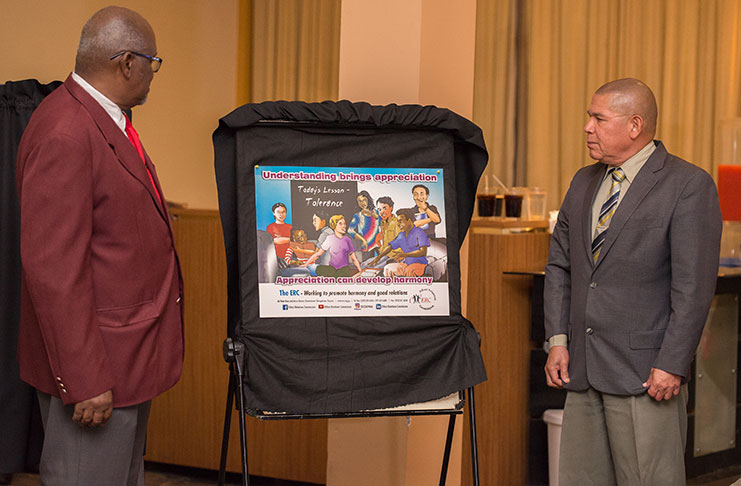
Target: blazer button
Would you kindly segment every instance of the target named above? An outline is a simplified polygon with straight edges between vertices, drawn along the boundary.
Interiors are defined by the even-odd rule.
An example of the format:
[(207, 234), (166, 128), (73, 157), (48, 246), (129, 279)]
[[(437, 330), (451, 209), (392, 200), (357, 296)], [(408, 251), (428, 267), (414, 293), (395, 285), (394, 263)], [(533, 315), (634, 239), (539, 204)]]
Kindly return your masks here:
[(176, 300), (176, 303), (180, 303), (181, 299), (180, 295)]
[(589, 285), (589, 287), (592, 289), (594, 289), (599, 285), (595, 282), (591, 282)]
[(588, 335), (592, 335), (594, 331), (591, 327), (590, 327), (586, 329), (586, 334)]

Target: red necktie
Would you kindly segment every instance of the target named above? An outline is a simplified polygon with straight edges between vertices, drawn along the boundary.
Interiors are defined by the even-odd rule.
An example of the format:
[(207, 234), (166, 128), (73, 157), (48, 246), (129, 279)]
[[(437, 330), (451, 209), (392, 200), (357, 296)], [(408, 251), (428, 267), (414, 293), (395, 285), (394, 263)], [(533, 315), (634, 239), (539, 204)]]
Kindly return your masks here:
[(136, 149), (145, 166), (148, 175), (155, 193), (157, 196), (160, 203), (162, 202), (161, 197), (154, 182), (154, 180), (150, 171), (146, 164), (146, 161), (141, 143), (138, 134), (134, 128), (129, 118), (125, 114), (125, 131), (128, 137)]

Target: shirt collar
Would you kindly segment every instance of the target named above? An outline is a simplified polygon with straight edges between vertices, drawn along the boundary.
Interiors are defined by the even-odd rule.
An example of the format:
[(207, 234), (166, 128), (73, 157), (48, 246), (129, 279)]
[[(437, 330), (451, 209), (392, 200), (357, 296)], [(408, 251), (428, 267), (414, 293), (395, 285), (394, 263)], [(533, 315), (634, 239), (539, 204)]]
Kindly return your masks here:
[[(637, 174), (656, 149), (656, 145), (652, 139), (651, 141), (638, 152), (632, 156), (619, 166), (623, 171), (628, 182), (631, 183)], [(612, 167), (608, 167), (606, 169), (608, 172)]]
[(120, 107), (95, 88), (83, 78), (75, 72), (73, 72), (72, 77), (76, 83), (80, 85), (83, 89), (95, 99), (112, 119), (121, 130), (121, 131), (125, 133), (125, 124), (126, 126), (125, 116)]

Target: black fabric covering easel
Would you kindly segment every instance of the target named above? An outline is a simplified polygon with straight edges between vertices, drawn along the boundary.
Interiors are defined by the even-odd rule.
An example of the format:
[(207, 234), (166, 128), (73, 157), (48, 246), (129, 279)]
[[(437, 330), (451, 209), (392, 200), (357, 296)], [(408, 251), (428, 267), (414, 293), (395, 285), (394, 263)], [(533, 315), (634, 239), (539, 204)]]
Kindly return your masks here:
[[(461, 315), (459, 249), (468, 228), (475, 200), (475, 190), (488, 157), (480, 128), (451, 111), (430, 106), (380, 106), (344, 101), (317, 103), (271, 102), (244, 105), (220, 120), (219, 128), (214, 132), (215, 164), (221, 218), (226, 248), (228, 288), (228, 317), (227, 334), (232, 340), (224, 356), (233, 359), (227, 418), (235, 395), (241, 411), (263, 419), (284, 418), (299, 418), (389, 415), (393, 412), (361, 412), (429, 401), (468, 389), (470, 409), (473, 413), (473, 386), (486, 379), (477, 330)], [(256, 197), (255, 170), (272, 166), (384, 170), (413, 169), (438, 170), (444, 186), (433, 197), (444, 198), (444, 236), (439, 243), (446, 248), (446, 289), (438, 297), (449, 301), (449, 315), (394, 315), (339, 317), (261, 317), (259, 306), (259, 234), (256, 229)], [(425, 410), (422, 414), (451, 414), (451, 434), (455, 416), (463, 411)], [(243, 438), (242, 450), (246, 474), (246, 444)], [(396, 415), (413, 415), (407, 410)], [(410, 206), (400, 202), (395, 208)]]
[(20, 280), (21, 276), (19, 214), (16, 186), (16, 165), (17, 147), (33, 111), (45, 97), (62, 83), (57, 81), (44, 85), (35, 80), (9, 81), (0, 86), (0, 204), (0, 431), (0, 473), (20, 472), (39, 463), (43, 433), (34, 390), (20, 380), (17, 359), (17, 347), (20, 301)]
[[(232, 407), (236, 406), (239, 414), (241, 477), (243, 486), (250, 486), (245, 417), (244, 392), (243, 382), (244, 378), (244, 344), (228, 338), (224, 341), (223, 354), (225, 361), (229, 364), (230, 376), (228, 387), (218, 481), (218, 486), (224, 486), (225, 482), (227, 457), (231, 425)], [(314, 415), (278, 415), (274, 416), (260, 415), (256, 417), (263, 420), (308, 419), (313, 418), (339, 418), (425, 415), (449, 415), (449, 420), (443, 457), (441, 463), (441, 471), (438, 486), (446, 486), (449, 462), (456, 419), (456, 415), (463, 414), (464, 392), (459, 392), (460, 401), (454, 410), (434, 410), (385, 412), (361, 412), (338, 414)], [(472, 463), (473, 486), (479, 486), (479, 468), (477, 444), (476, 418), (474, 394), (474, 390), (471, 386), (467, 391), (469, 403), (469, 427)]]

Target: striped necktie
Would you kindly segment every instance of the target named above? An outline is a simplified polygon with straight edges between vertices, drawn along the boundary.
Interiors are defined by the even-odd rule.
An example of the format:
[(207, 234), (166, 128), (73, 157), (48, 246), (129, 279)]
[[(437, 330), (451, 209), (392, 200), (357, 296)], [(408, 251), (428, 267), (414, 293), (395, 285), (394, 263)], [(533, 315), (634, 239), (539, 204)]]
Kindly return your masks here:
[(617, 207), (620, 193), (621, 184), (625, 179), (625, 174), (621, 168), (614, 168), (609, 171), (612, 178), (612, 182), (609, 196), (602, 206), (600, 211), (595, 229), (595, 236), (592, 242), (591, 248), (593, 261), (596, 262), (600, 254), (601, 247), (604, 242), (611, 219)]

